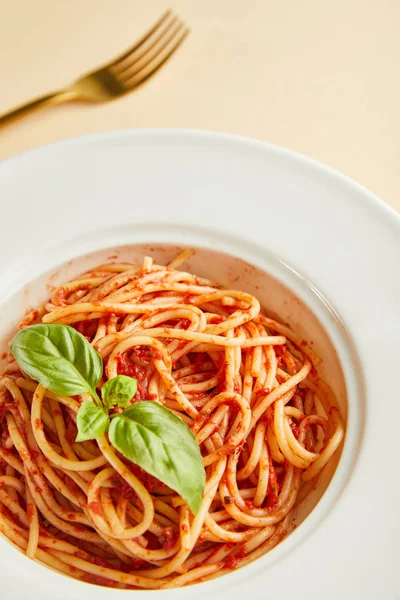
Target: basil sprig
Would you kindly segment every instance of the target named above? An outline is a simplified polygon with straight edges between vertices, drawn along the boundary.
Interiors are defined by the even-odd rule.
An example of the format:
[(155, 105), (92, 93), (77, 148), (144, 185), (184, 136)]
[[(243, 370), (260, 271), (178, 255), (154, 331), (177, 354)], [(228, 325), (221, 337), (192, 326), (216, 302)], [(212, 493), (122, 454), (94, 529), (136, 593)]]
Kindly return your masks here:
[[(156, 402), (150, 401), (139, 402), (129, 405), (137, 390), (137, 380), (121, 375), (107, 381), (102, 387), (100, 396), (97, 390), (103, 371), (102, 358), (86, 339), (72, 327), (59, 324), (40, 324), (24, 328), (17, 333), (10, 344), (11, 350), (22, 370), (49, 390), (62, 395), (75, 395), (88, 392), (93, 400), (85, 400), (78, 410), (76, 423), (78, 430), (76, 441), (81, 442), (99, 437), (107, 432), (111, 444), (124, 456), (180, 494), (195, 515), (200, 508), (205, 481), (205, 473), (199, 447), (192, 432), (181, 420), (170, 411)], [(121, 413), (108, 414), (114, 407), (125, 408)]]

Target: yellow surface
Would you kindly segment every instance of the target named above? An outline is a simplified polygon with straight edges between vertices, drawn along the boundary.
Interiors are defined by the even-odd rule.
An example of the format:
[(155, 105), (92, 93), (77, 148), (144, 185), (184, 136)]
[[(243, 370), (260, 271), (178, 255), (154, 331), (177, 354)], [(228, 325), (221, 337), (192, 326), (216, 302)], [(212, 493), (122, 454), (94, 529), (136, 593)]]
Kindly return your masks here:
[[(310, 156), (345, 173), (373, 191), (400, 211), (400, 0), (175, 0), (170, 6), (191, 26), (192, 33), (177, 53), (157, 75), (136, 92), (107, 105), (87, 105), (71, 104), (44, 110), (0, 131), (0, 159), (52, 141), (97, 131), (131, 127), (189, 127), (237, 133), (265, 140)], [(11, 0), (0, 0), (0, 112), (66, 83), (124, 50), (168, 7), (167, 0)]]

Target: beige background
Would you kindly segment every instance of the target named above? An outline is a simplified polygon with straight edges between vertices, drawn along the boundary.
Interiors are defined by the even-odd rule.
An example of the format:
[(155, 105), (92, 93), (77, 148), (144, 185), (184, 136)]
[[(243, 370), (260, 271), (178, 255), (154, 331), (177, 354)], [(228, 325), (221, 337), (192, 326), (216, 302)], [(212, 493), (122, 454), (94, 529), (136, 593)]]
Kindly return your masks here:
[[(109, 104), (95, 106), (72, 104), (44, 110), (0, 131), (0, 159), (52, 141), (96, 131), (129, 127), (189, 127), (238, 133), (268, 141), (313, 157), (353, 177), (400, 211), (400, 82), (400, 0), (173, 0), (170, 5), (191, 27), (192, 33), (178, 52), (157, 75), (135, 93)], [(108, 60), (130, 45), (169, 6), (165, 0), (0, 0), (0, 113), (32, 97), (62, 86), (78, 75)]]

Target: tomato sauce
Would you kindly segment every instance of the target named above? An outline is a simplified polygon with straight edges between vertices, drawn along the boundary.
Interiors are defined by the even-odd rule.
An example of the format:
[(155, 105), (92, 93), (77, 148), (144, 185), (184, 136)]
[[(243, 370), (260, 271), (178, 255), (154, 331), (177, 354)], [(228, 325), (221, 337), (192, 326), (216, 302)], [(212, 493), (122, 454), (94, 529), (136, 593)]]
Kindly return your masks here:
[(53, 304), (57, 306), (64, 306), (67, 304), (66, 300), (67, 290), (63, 287), (61, 287), (57, 289), (53, 295), (52, 300)]
[(104, 577), (92, 574), (87, 574), (82, 578), (85, 582), (101, 586), (112, 587), (116, 587), (117, 583), (111, 580)]
[(174, 547), (178, 540), (179, 536), (178, 532), (171, 526), (167, 526), (163, 528), (163, 532), (160, 538), (160, 541), (164, 550), (170, 550)]
[(152, 346), (148, 346), (144, 345), (145, 346), (136, 346), (132, 351), (132, 355), (137, 357), (140, 361), (147, 362), (151, 360), (161, 360), (162, 356), (161, 352)]
[(268, 496), (277, 496), (279, 493), (279, 486), (277, 474), (275, 467), (272, 465), (270, 465), (269, 470), (268, 488), (267, 489)]
[(292, 432), (295, 438), (298, 439), (300, 433), (299, 428), (296, 424), (292, 423), (291, 422), (290, 427)]
[(67, 425), (65, 433), (65, 437), (68, 442), (68, 443), (72, 445), (75, 441), (77, 436), (77, 429), (75, 424), (69, 415), (68, 414), (66, 421), (67, 421)]
[(90, 342), (94, 337), (96, 333), (97, 329), (97, 321), (81, 321), (71, 325), (74, 329), (80, 333)]
[(94, 502), (90, 502), (88, 505), (89, 510), (95, 514), (101, 516), (103, 513), (101, 505), (102, 504), (98, 501), (92, 501)]
[(95, 565), (105, 568), (114, 569), (115, 567), (110, 563), (106, 560), (98, 556), (94, 556), (90, 558), (90, 562)]
[(238, 551), (234, 554), (236, 555), (231, 555), (224, 559), (224, 563), (225, 567), (231, 569), (235, 569), (239, 566), (241, 558), (242, 559), (246, 555), (246, 551), (244, 545), (238, 549)]
[(79, 487), (73, 480), (68, 477), (65, 480), (66, 485), (69, 491), (74, 495), (79, 497), (79, 495), (81, 492), (80, 488)]
[[(117, 364), (117, 370), (119, 375), (125, 375), (137, 379), (137, 390), (134, 397), (130, 401), (142, 401), (144, 400), (153, 401), (157, 399), (157, 395), (148, 392), (148, 379), (152, 371), (150, 366), (147, 368), (134, 363), (127, 354), (120, 354), (116, 356)], [(136, 348), (131, 354), (132, 358), (135, 357), (142, 362), (157, 359), (161, 359), (161, 355), (157, 350), (147, 346)]]
[(164, 488), (166, 484), (164, 484), (156, 478), (145, 471), (140, 467), (134, 463), (130, 463), (129, 466), (130, 470), (143, 484), (150, 493), (156, 489)]
[(37, 321), (39, 316), (39, 311), (36, 309), (31, 309), (26, 312), (26, 313), (23, 319), (20, 320), (18, 324), (17, 329), (20, 330), (27, 326), (31, 325)]
[(135, 492), (132, 488), (123, 478), (118, 475), (114, 477), (112, 481), (114, 485), (116, 490), (127, 500), (131, 500), (136, 497), (136, 493)]

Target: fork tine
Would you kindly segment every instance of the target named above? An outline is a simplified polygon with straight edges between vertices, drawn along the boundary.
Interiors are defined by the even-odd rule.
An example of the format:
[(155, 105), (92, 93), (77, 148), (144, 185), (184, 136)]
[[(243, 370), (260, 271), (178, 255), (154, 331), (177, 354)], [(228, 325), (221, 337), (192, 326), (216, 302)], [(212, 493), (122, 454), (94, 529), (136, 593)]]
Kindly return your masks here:
[(146, 41), (137, 46), (129, 55), (125, 55), (124, 59), (114, 63), (112, 66), (113, 73), (121, 74), (131, 68), (149, 53), (150, 53), (153, 48), (167, 36), (167, 34), (173, 30), (173, 26), (178, 23), (178, 16), (173, 16), (172, 20), (164, 21), (154, 33), (146, 39)]
[(115, 58), (109, 65), (112, 66), (117, 64), (123, 61), (127, 58), (140, 46), (150, 38), (153, 34), (172, 14), (171, 9), (167, 9), (161, 16), (147, 32), (140, 38), (135, 42), (135, 44), (122, 54)]
[(119, 73), (115, 73), (122, 81), (126, 81), (144, 69), (151, 61), (157, 57), (172, 40), (181, 29), (184, 28), (184, 22), (178, 21), (176, 25), (171, 30), (169, 27), (160, 38), (160, 45), (153, 44), (143, 55), (140, 59), (136, 60), (128, 67)]
[(161, 68), (165, 63), (179, 47), (187, 36), (190, 31), (182, 22), (179, 27), (175, 30), (174, 37), (170, 38), (169, 42), (163, 45), (158, 54), (151, 60), (139, 71), (125, 78), (121, 78), (124, 86), (131, 89), (143, 83), (154, 74), (157, 70)]

